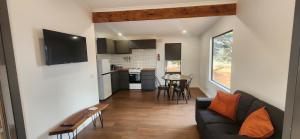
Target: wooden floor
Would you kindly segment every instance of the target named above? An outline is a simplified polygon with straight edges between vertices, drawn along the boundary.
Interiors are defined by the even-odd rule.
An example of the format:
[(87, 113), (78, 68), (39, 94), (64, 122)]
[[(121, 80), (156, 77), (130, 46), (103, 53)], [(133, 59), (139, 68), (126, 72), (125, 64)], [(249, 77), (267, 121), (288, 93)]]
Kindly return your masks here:
[(91, 124), (79, 134), (79, 138), (84, 139), (154, 139), (199, 139), (199, 137), (196, 126), (195, 118), (195, 97), (206, 97), (199, 89), (191, 89), (192, 97), (187, 104), (182, 99), (178, 105), (175, 101), (168, 101), (166, 97), (161, 96), (158, 102), (156, 98), (156, 92), (125, 91), (121, 91), (114, 95), (109, 100), (105, 101), (110, 104), (109, 108), (103, 112), (104, 122), (104, 128), (97, 127), (96, 130)]

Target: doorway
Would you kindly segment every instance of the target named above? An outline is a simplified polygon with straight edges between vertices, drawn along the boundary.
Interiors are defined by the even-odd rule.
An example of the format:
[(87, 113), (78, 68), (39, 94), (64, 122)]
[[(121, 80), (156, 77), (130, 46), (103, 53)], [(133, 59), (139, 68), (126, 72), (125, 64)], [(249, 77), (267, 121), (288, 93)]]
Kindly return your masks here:
[(294, 21), (293, 34), (291, 51), (290, 58), (289, 73), (287, 91), (285, 110), (285, 115), (283, 133), (283, 139), (298, 139), (300, 135), (300, 108), (299, 110), (300, 104), (300, 72), (300, 0), (296, 0), (296, 5), (295, 10)]
[(25, 129), (22, 109), (17, 75), (14, 55), (12, 42), (10, 28), (8, 13), (6, 0), (0, 0), (0, 139), (26, 139)]

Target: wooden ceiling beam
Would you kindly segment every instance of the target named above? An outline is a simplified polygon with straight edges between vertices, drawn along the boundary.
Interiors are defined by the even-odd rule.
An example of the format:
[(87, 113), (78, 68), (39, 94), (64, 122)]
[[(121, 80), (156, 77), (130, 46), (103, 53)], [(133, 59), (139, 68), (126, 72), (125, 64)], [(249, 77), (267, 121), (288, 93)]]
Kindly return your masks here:
[(236, 15), (236, 5), (237, 4), (234, 3), (230, 4), (224, 4), (212, 5), (198, 6), (186, 7), (170, 8), (154, 9), (136, 10), (124, 11), (102, 12), (93, 12), (92, 16), (94, 24), (95, 23), (116, 22), (130, 21), (151, 20), (168, 19), (183, 18), (202, 17), (215, 16), (219, 16)]

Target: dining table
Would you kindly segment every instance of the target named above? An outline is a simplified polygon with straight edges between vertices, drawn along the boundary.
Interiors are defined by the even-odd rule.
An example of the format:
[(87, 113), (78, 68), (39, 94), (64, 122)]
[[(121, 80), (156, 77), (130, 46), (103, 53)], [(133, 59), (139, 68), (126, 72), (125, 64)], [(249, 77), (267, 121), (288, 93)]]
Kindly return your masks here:
[[(191, 76), (187, 75), (177, 74), (167, 74), (161, 77), (163, 78), (161, 79), (165, 80), (165, 86), (173, 87), (175, 86), (173, 86), (174, 82), (187, 81), (191, 79)], [(173, 89), (169, 89), (168, 93), (167, 91), (168, 99), (170, 99), (171, 90)]]

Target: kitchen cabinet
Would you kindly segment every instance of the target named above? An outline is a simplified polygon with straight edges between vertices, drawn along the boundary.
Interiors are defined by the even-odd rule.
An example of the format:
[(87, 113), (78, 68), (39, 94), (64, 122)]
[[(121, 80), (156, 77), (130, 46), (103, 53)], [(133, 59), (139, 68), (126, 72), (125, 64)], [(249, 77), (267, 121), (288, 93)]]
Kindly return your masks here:
[(116, 53), (115, 42), (114, 40), (105, 38), (98, 38), (97, 41), (97, 53), (100, 54), (114, 54)]
[(117, 90), (118, 92), (120, 88), (119, 85), (119, 72), (117, 71), (113, 71), (115, 72), (111, 72), (111, 80), (112, 92), (113, 94), (117, 92)]
[(142, 70), (141, 74), (141, 78), (142, 90), (148, 91), (155, 90), (156, 87), (155, 86), (156, 77), (155, 76), (155, 70)]
[(114, 40), (106, 38), (98, 38), (97, 41), (97, 53), (100, 54), (130, 54), (132, 53), (132, 49), (156, 49), (156, 39), (152, 39), (134, 40)]
[(131, 54), (132, 52), (132, 51), (129, 45), (130, 44), (129, 42), (131, 41), (127, 40), (118, 40), (116, 41), (115, 42), (116, 54)]
[(132, 40), (128, 43), (130, 43), (130, 48), (133, 49), (156, 49), (156, 39), (146, 39), (142, 40)]
[(119, 71), (119, 89), (122, 90), (128, 90), (129, 88), (129, 74), (128, 70), (123, 70), (125, 71)]

